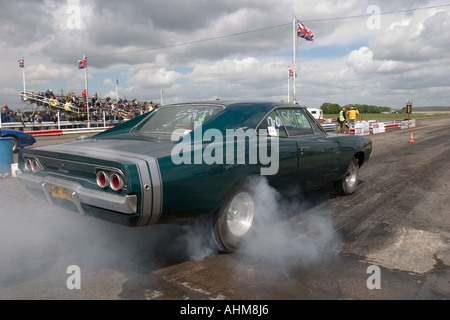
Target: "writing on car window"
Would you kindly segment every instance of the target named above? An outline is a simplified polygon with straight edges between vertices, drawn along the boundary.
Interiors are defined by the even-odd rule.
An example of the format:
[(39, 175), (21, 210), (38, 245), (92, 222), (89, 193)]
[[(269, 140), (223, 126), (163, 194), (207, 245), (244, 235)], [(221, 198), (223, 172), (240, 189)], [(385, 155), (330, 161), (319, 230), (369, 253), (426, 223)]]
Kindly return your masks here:
[(199, 105), (195, 106), (189, 105), (182, 105), (178, 106), (163, 107), (157, 110), (133, 131), (144, 134), (151, 134), (160, 133), (171, 134), (176, 130), (184, 129), (187, 133), (193, 130), (216, 115), (224, 109), (220, 106), (211, 106)]
[(272, 111), (261, 123), (258, 128), (258, 132), (266, 135), (273, 136), (286, 136), (286, 132), (284, 128), (284, 125), (279, 115), (276, 111)]
[(302, 109), (280, 109), (279, 112), (284, 123), (289, 136), (296, 136), (303, 135), (312, 134), (313, 132), (311, 125), (307, 117)]
[[(277, 135), (282, 136), (297, 136), (302, 135), (313, 134), (313, 130), (311, 126), (310, 122), (302, 109), (286, 108), (285, 109), (281, 108), (273, 111), (262, 121), (259, 127), (260, 130), (265, 130), (264, 133), (273, 136)], [(275, 131), (279, 131), (276, 135)]]

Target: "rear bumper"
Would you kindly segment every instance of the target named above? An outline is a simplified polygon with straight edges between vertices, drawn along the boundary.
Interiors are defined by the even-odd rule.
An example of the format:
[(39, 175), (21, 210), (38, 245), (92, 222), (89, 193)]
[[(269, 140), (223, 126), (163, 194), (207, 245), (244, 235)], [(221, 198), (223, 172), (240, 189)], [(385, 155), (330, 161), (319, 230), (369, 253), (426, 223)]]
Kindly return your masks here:
[(88, 214), (82, 205), (86, 205), (96, 207), (115, 212), (128, 215), (132, 215), (137, 213), (137, 195), (130, 195), (122, 196), (85, 188), (78, 183), (57, 178), (49, 176), (45, 177), (41, 177), (34, 175), (25, 173), (19, 170), (16, 174), (18, 179), (27, 187), (44, 192), (47, 199), (51, 204), (54, 204), (54, 198), (52, 194), (51, 186), (62, 188), (69, 191), (71, 200), (75, 205), (80, 213), (87, 216)]

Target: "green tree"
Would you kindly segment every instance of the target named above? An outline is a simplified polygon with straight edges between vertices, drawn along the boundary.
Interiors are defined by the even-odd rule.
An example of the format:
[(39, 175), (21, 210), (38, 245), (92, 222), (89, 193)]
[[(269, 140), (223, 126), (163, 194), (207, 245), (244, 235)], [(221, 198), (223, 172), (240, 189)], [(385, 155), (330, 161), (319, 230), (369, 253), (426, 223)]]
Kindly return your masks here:
[(325, 114), (337, 114), (340, 112), (341, 108), (339, 105), (340, 104), (325, 103), (324, 102), (320, 108), (323, 112)]

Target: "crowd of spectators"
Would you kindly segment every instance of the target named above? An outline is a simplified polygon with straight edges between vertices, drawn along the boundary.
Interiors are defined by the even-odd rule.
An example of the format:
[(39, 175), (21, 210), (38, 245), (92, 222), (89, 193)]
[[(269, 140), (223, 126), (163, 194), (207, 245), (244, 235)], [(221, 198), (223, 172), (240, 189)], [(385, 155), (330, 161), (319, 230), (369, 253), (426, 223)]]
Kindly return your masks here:
[[(33, 124), (45, 122), (57, 122), (59, 113), (59, 121), (86, 122), (89, 116), (89, 121), (97, 121), (114, 123), (128, 120), (160, 107), (152, 102), (139, 102), (136, 98), (130, 101), (126, 98), (121, 98), (115, 101), (109, 97), (101, 100), (96, 92), (90, 99), (87, 99), (85, 89), (80, 98), (71, 91), (64, 96), (56, 96), (51, 89), (45, 92), (33, 92), (33, 100), (27, 99), (32, 103), (36, 103), (38, 107), (37, 111), (31, 112), (21, 112), (20, 109), (16, 111), (12, 110), (5, 104), (2, 109), (1, 116), (2, 123), (15, 122), (29, 123)], [(45, 112), (41, 115), (40, 107)], [(89, 106), (87, 109), (87, 102)]]
[(68, 92), (64, 97), (56, 97), (52, 90), (47, 90), (45, 93), (39, 92), (34, 95), (41, 101), (41, 105), (59, 108), (69, 112), (77, 111), (83, 109), (88, 109), (85, 103), (89, 103), (89, 113), (98, 113), (103, 111), (112, 112), (121, 112), (127, 115), (131, 112), (131, 115), (144, 113), (150, 111), (159, 106), (151, 101), (150, 103), (144, 102), (139, 102), (136, 98), (130, 101), (126, 98), (119, 98), (118, 101), (113, 101), (109, 96), (102, 100), (99, 98), (97, 92), (89, 99), (87, 99), (85, 89), (82, 93), (82, 97), (79, 97), (72, 92)]

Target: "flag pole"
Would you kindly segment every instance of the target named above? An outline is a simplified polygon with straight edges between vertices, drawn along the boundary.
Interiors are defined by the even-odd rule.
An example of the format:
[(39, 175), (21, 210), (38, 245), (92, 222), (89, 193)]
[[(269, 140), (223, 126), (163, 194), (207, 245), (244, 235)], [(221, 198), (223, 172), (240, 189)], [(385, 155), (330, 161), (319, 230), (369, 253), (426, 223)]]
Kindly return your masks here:
[[(87, 128), (90, 128), (90, 124), (89, 109), (89, 103), (88, 86), (87, 69), (87, 63), (86, 61), (84, 70), (85, 72), (85, 82), (86, 94), (86, 98), (87, 120)], [(86, 55), (84, 55), (85, 60), (86, 59)]]
[(24, 94), (23, 99), (25, 101), (27, 100), (26, 91), (26, 85), (25, 72), (25, 68), (24, 65), (22, 69), (23, 71), (23, 93), (24, 91), (23, 96)]
[(296, 50), (295, 46), (296, 38), (296, 31), (295, 33), (296, 27), (296, 17), (297, 16), (293, 15), (293, 102), (295, 105), (296, 101), (296, 54), (295, 50)]
[(118, 79), (116, 79), (116, 103), (118, 100)]
[(161, 89), (161, 106), (163, 106), (163, 89)]
[(288, 65), (288, 97), (287, 102), (290, 103), (290, 68)]

